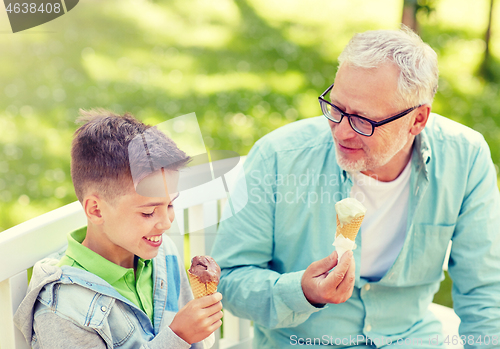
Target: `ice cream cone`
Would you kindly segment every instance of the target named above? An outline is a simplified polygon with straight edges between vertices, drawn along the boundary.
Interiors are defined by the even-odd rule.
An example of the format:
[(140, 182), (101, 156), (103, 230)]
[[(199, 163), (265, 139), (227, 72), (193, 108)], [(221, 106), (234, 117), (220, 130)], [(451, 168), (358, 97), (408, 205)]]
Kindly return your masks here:
[(191, 287), (193, 294), (196, 299), (208, 295), (215, 293), (217, 289), (217, 282), (211, 282), (205, 283), (201, 282), (199, 277), (195, 275), (191, 274), (188, 270), (188, 274), (190, 281)]
[(342, 226), (340, 224), (338, 216), (337, 217), (337, 223), (336, 236), (340, 235), (341, 234), (346, 238), (350, 239), (351, 241), (355, 241), (355, 239), (358, 233), (360, 227), (364, 218), (364, 214), (360, 216), (355, 218), (351, 220), (351, 222)]

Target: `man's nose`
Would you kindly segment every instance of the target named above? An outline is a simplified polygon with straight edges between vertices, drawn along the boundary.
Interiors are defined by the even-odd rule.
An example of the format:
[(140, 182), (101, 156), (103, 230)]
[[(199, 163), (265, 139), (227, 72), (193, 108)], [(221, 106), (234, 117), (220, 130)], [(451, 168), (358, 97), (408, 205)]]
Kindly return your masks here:
[(333, 124), (332, 127), (333, 132), (336, 139), (340, 140), (349, 139), (356, 137), (357, 133), (353, 130), (349, 122), (349, 120), (347, 116), (343, 117), (340, 123), (334, 123), (330, 121), (331, 124)]

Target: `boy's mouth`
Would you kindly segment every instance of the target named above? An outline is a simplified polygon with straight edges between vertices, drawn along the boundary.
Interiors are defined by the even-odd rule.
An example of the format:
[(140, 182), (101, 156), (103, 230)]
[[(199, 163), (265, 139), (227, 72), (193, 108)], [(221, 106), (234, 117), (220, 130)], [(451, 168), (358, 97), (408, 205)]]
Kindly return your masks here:
[(148, 236), (150, 237), (144, 236), (143, 238), (151, 242), (157, 242), (161, 241), (162, 236), (161, 235), (158, 235), (154, 236)]

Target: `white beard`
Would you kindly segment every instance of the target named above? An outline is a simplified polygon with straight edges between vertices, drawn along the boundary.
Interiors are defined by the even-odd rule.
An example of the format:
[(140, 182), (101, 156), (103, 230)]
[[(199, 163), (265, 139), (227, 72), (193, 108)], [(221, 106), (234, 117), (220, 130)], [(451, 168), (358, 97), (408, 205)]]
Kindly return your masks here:
[(363, 147), (365, 154), (362, 158), (352, 160), (348, 158), (340, 151), (338, 149), (337, 145), (335, 145), (336, 159), (339, 166), (344, 170), (348, 172), (368, 171), (372, 171), (389, 163), (392, 158), (403, 149), (408, 142), (410, 135), (406, 132), (404, 127), (402, 127), (393, 142), (384, 145), (378, 154), (372, 154), (370, 151)]

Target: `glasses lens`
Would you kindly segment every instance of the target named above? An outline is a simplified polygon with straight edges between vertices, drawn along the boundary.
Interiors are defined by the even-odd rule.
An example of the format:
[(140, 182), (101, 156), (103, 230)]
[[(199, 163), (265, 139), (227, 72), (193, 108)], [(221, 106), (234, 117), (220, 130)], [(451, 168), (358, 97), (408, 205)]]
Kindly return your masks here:
[(339, 111), (334, 107), (329, 104), (325, 101), (321, 100), (320, 102), (322, 110), (325, 116), (329, 119), (335, 122), (340, 122), (342, 116), (341, 115)]
[(371, 123), (368, 122), (368, 121), (358, 117), (352, 116), (350, 118), (350, 122), (353, 128), (360, 133), (366, 135), (371, 135), (373, 131), (373, 127)]

